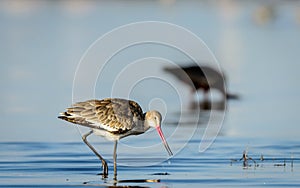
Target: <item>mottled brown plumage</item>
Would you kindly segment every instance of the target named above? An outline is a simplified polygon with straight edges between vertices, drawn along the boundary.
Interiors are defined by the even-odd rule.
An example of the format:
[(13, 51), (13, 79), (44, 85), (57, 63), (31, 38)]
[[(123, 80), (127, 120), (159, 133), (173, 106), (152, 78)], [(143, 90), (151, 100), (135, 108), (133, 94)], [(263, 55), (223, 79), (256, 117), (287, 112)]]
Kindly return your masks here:
[(97, 129), (103, 129), (111, 133), (119, 134), (123, 134), (135, 128), (137, 130), (141, 130), (141, 127), (144, 120), (144, 115), (142, 110), (140, 106), (135, 102), (130, 100), (120, 99), (114, 99), (108, 98), (101, 100), (90, 100), (83, 102), (79, 102), (74, 104), (59, 116), (61, 119), (77, 124)]
[(157, 111), (149, 111), (144, 114), (138, 103), (130, 100), (115, 98), (109, 98), (101, 100), (90, 100), (83, 102), (78, 102), (67, 108), (65, 112), (62, 112), (58, 118), (65, 120), (69, 122), (91, 128), (92, 130), (86, 134), (82, 136), (83, 141), (87, 144), (90, 149), (97, 155), (102, 162), (103, 168), (103, 176), (107, 177), (108, 173), (108, 169), (106, 161), (102, 157), (95, 149), (87, 140), (87, 137), (93, 133), (115, 141), (114, 154), (114, 173), (116, 179), (116, 153), (117, 141), (120, 139), (130, 135), (136, 135), (141, 134), (148, 130), (151, 127), (155, 128), (160, 136), (166, 149), (171, 156), (172, 154), (171, 150), (169, 147), (160, 128), (161, 124), (161, 114)]

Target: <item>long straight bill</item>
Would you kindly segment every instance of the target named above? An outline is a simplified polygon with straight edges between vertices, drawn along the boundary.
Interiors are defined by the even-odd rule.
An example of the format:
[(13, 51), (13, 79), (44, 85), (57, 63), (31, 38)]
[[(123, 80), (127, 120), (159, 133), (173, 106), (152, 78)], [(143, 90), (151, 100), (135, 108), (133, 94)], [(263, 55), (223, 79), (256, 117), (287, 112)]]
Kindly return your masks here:
[(173, 154), (164, 136), (160, 126), (157, 126), (156, 129), (163, 142), (164, 145), (169, 155), (170, 156), (174, 155)]

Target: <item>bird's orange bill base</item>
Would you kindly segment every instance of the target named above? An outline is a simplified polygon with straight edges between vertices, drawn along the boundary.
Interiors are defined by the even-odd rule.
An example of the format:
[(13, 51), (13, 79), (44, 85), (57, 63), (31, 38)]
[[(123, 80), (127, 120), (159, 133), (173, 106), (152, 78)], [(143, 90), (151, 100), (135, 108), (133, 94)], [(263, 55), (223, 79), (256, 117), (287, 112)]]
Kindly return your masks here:
[(164, 145), (169, 155), (172, 156), (173, 154), (164, 136), (160, 126), (156, 126), (156, 129), (163, 142)]

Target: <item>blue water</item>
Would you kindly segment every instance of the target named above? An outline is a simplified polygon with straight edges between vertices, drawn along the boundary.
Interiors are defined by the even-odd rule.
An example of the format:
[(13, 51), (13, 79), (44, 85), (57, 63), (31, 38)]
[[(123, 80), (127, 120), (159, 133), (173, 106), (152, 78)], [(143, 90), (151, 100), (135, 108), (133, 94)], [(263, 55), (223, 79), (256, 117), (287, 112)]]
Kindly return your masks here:
[[(2, 0), (0, 4), (0, 90), (0, 187), (35, 187), (101, 186), (180, 187), (186, 186), (195, 187), (203, 186), (210, 187), (299, 187), (300, 131), (299, 123), (300, 89), (299, 84), (300, 14), (298, 1), (174, 1), (170, 0), (152, 1), (24, 1)], [(183, 27), (202, 39), (214, 55), (225, 74), (228, 81), (228, 88), (231, 93), (239, 95), (239, 99), (230, 101), (224, 105), (217, 102), (217, 108), (211, 112), (201, 109), (200, 113), (190, 110), (191, 103), (198, 108), (199, 104), (190, 101), (203, 99), (202, 93), (198, 96), (192, 96), (189, 88), (161, 70), (169, 62), (186, 65), (190, 63), (186, 54), (169, 46), (148, 43), (131, 46), (116, 54), (107, 62), (96, 61), (98, 65), (106, 63), (105, 68), (91, 84), (84, 81), (91, 80), (91, 72), (98, 67), (90, 67), (89, 71), (83, 71), (81, 87), (73, 87), (80, 60), (93, 42), (105, 34), (122, 25), (144, 21), (153, 21), (166, 22)], [(163, 114), (162, 129), (175, 156), (169, 158), (155, 131), (151, 129), (143, 135), (125, 138), (118, 143), (118, 182), (114, 182), (113, 177), (112, 159), (113, 143), (95, 136), (88, 137), (90, 141), (109, 163), (109, 177), (102, 180), (100, 162), (82, 141), (81, 136), (87, 129), (74, 126), (57, 118), (58, 114), (76, 100), (121, 96), (126, 95), (140, 103), (144, 110), (157, 109)], [(250, 160), (245, 168), (240, 160), (244, 151), (256, 161), (256, 165)], [(144, 76), (154, 79), (141, 80), (128, 88), (129, 80), (133, 81)], [(108, 42), (117, 43), (130, 35), (126, 35), (121, 38), (114, 38)], [(178, 37), (182, 44), (192, 44), (184, 38)], [(162, 30), (166, 37), (177, 36), (172, 32), (166, 33)], [(153, 78), (158, 73), (166, 80)], [(214, 92), (213, 99), (220, 99), (220, 95)], [(81, 96), (77, 98), (74, 94), (76, 88)], [(189, 48), (198, 52), (196, 46), (190, 45)], [(208, 54), (198, 53), (199, 57), (204, 56)], [(151, 182), (141, 182), (144, 180), (154, 180)], [(108, 44), (103, 50), (110, 49)], [(97, 51), (100, 57), (103, 51)], [(264, 156), (264, 162), (259, 159)]]
[[(269, 140), (264, 142), (255, 140), (252, 144), (244, 139), (234, 139), (219, 137), (205, 153), (200, 153), (195, 150), (200, 140), (192, 139), (184, 150), (177, 154), (172, 158), (156, 165), (146, 166), (130, 166), (118, 165), (118, 180), (122, 181), (126, 180), (132, 182), (121, 182), (115, 185), (122, 186), (163, 187), (181, 187), (187, 185), (193, 187), (201, 186), (224, 187), (267, 187), (300, 187), (299, 172), (299, 162), (300, 148), (298, 142), (277, 142), (269, 143)], [(0, 185), (6, 187), (31, 187), (36, 186), (40, 187), (91, 186), (97, 186), (104, 187), (114, 185), (113, 176), (113, 171), (110, 153), (102, 153), (109, 161), (109, 178), (103, 180), (101, 175), (96, 175), (101, 172), (99, 160), (92, 154), (82, 142), (66, 143), (7, 142), (1, 144), (0, 181)], [(152, 160), (145, 157), (143, 153), (136, 153), (134, 159), (127, 153), (120, 153), (118, 161), (121, 163), (126, 163), (133, 165), (137, 162)], [(250, 160), (247, 167), (243, 167), (243, 163), (239, 159), (247, 148), (249, 158), (251, 157), (256, 161), (256, 165)], [(160, 180), (160, 182), (139, 182), (137, 181), (146, 180)], [(103, 143), (106, 148), (113, 144)], [(264, 158), (264, 162), (259, 159), (262, 154)], [(286, 166), (278, 166), (284, 164), (285, 161)]]

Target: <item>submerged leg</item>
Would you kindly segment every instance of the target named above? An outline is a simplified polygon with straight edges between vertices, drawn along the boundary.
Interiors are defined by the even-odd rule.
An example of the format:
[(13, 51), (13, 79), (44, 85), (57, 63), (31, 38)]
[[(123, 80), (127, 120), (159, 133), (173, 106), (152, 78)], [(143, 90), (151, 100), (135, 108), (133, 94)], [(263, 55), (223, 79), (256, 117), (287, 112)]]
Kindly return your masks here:
[(108, 167), (106, 161), (104, 159), (95, 149), (87, 140), (87, 137), (93, 133), (92, 129), (91, 131), (82, 136), (82, 138), (86, 145), (93, 151), (95, 155), (97, 155), (100, 160), (101, 160), (103, 169), (103, 177), (106, 178), (107, 178), (108, 174)]
[(114, 162), (114, 179), (117, 180), (117, 164), (116, 160), (117, 156), (117, 145), (118, 141), (117, 140), (115, 141), (114, 150), (113, 156), (114, 160), (113, 158)]

